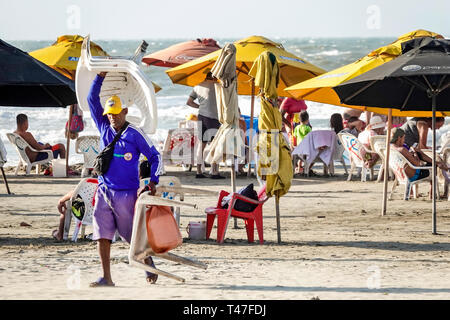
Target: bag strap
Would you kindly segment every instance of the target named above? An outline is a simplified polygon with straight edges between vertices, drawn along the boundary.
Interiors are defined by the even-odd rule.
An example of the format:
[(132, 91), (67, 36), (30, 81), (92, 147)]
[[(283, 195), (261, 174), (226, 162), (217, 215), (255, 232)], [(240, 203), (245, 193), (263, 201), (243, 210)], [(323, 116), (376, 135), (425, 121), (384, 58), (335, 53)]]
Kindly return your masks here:
[(125, 130), (127, 128), (129, 124), (130, 123), (126, 121), (122, 128), (121, 129), (116, 135), (113, 140), (110, 144), (111, 147), (113, 147), (120, 138), (121, 135)]

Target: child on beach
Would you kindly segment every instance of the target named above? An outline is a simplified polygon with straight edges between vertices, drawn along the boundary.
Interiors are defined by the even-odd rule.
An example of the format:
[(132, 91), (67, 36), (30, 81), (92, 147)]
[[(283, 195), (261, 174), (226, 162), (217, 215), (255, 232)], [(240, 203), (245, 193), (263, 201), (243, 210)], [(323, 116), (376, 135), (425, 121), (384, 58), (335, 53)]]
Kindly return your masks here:
[[(310, 125), (309, 124), (309, 116), (306, 110), (300, 112), (300, 124), (295, 127), (293, 134), (295, 136), (297, 143), (297, 145), (301, 143), (301, 142), (308, 133), (312, 130)], [(302, 161), (298, 159), (297, 166), (297, 170), (295, 170), (299, 173), (303, 173)]]

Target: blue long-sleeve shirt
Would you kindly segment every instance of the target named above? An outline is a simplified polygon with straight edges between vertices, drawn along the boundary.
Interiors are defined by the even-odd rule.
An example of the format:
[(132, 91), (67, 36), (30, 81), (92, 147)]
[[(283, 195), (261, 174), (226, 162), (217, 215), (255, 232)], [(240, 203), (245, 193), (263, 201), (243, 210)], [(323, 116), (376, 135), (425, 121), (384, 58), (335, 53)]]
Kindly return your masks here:
[[(147, 158), (151, 167), (151, 173), (150, 180), (156, 184), (159, 182), (159, 176), (162, 165), (162, 160), (160, 155), (147, 135), (139, 128), (130, 123), (116, 143), (114, 149), (114, 156), (110, 163), (109, 169), (105, 175), (99, 176), (99, 184), (104, 184), (109, 188), (115, 190), (137, 190), (139, 187), (139, 158), (141, 153)], [(106, 115), (103, 115), (103, 108), (101, 104), (99, 95), (104, 78), (97, 75), (92, 84), (87, 99), (89, 106), (91, 115), (100, 133), (101, 142), (100, 145), (101, 149), (105, 148), (108, 144), (112, 142), (117, 132), (110, 124)]]

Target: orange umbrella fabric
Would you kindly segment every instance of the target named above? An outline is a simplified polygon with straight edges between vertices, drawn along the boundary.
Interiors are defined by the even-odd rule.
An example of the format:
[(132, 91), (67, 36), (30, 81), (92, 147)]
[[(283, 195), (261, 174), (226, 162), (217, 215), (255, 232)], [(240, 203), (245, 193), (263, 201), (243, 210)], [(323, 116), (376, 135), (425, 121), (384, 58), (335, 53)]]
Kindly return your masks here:
[(195, 39), (197, 40), (188, 41), (176, 44), (164, 49), (145, 56), (141, 61), (149, 65), (165, 67), (174, 67), (190, 61), (220, 49), (221, 48), (214, 39)]

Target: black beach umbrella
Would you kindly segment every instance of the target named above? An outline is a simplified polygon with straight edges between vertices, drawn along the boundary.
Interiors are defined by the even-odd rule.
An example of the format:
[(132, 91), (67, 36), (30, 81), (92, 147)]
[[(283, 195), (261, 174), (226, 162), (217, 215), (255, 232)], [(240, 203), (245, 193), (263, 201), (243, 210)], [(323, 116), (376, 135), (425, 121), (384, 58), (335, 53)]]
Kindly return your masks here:
[(32, 57), (27, 53), (1, 40), (0, 41), (0, 106), (50, 107), (65, 107), (69, 105), (77, 103), (74, 82), (48, 66)]
[(353, 105), (361, 105), (384, 108), (395, 108), (404, 111), (432, 111), (433, 117), (432, 123), (433, 137), (433, 171), (432, 175), (433, 193), (432, 226), (433, 234), (436, 234), (436, 179), (435, 156), (436, 147), (435, 134), (435, 111), (450, 111), (450, 39), (435, 39), (426, 37), (408, 41), (402, 44), (402, 55), (395, 59), (341, 84), (334, 88), (343, 103)]

